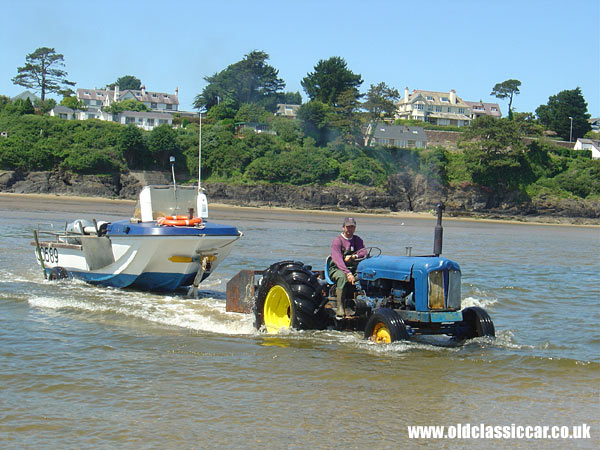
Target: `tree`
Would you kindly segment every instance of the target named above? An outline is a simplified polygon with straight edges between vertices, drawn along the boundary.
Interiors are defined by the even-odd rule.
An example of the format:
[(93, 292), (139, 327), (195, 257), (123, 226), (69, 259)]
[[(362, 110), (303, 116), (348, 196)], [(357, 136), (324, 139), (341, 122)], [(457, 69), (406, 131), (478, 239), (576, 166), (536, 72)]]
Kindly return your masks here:
[(134, 124), (130, 124), (119, 134), (118, 147), (122, 153), (130, 169), (138, 168), (152, 168), (151, 164), (148, 164), (150, 160), (146, 142), (142, 130)]
[(513, 79), (509, 79), (501, 83), (498, 83), (494, 86), (490, 95), (494, 96), (501, 99), (507, 98), (509, 99), (508, 112), (508, 118), (512, 120), (513, 115), (512, 112), (512, 108), (513, 96), (520, 94), (519, 87), (522, 83), (518, 80)]
[(497, 119), (490, 116), (483, 116), (474, 120), (468, 130), (464, 132), (460, 145), (464, 149), (465, 165), (474, 182), (492, 189), (487, 207), (497, 206), (491, 201), (498, 199), (503, 192), (515, 190), (532, 175), (525, 153), (518, 126), (514, 121), (507, 119)]
[(300, 83), (311, 100), (317, 100), (327, 105), (336, 106), (339, 98), (342, 92), (346, 92), (350, 90), (354, 95), (356, 99), (361, 98), (358, 89), (363, 81), (360, 74), (355, 74), (347, 68), (347, 64), (343, 58), (339, 57), (332, 57), (327, 60), (320, 60), (314, 68), (314, 72), (308, 74)]
[(150, 133), (148, 140), (148, 150), (153, 160), (151, 165), (154, 167), (167, 168), (169, 164), (169, 156), (179, 156), (180, 152), (180, 149), (177, 142), (177, 133), (172, 127), (167, 124), (163, 124), (154, 128)]
[(56, 105), (57, 104), (56, 100), (50, 98), (45, 100), (46, 101), (42, 101), (38, 99), (34, 101), (34, 107), (42, 113), (44, 114), (48, 112), (53, 109)]
[(17, 68), (18, 75), (12, 78), (12, 83), (36, 90), (41, 92), (41, 101), (45, 101), (47, 92), (57, 93), (70, 90), (69, 86), (73, 86), (76, 84), (66, 79), (67, 72), (60, 68), (64, 66), (64, 55), (56, 53), (54, 48), (41, 47), (26, 56), (26, 63), (24, 66)]
[(262, 123), (266, 123), (268, 117), (273, 115), (267, 112), (262, 106), (254, 104), (242, 104), (239, 109), (234, 118), (235, 122)]
[(304, 104), (298, 109), (297, 116), (301, 123), (304, 133), (315, 140), (318, 145), (323, 145), (327, 143), (331, 130), (329, 120), (333, 112), (333, 108), (330, 106), (318, 100), (312, 100), (305, 104)]
[(220, 72), (203, 78), (209, 83), (200, 94), (195, 97), (194, 108), (205, 108), (209, 109), (225, 100), (231, 101), (236, 107), (244, 103), (259, 103), (277, 95), (285, 86), (285, 82), (278, 77), (278, 70), (265, 62), (270, 58), (268, 54), (262, 51), (252, 51), (241, 60), (229, 66)]
[(150, 110), (144, 103), (139, 101), (135, 99), (127, 99), (120, 102), (114, 102), (106, 109), (113, 114), (119, 114), (125, 111), (132, 111), (145, 112)]
[(113, 91), (117, 84), (121, 90), (140, 90), (142, 85), (141, 80), (134, 76), (130, 75), (126, 75), (118, 78), (115, 82), (106, 86)]
[(549, 102), (545, 105), (540, 105), (535, 111), (541, 123), (552, 131), (554, 131), (565, 140), (571, 139), (571, 116), (573, 125), (572, 132), (572, 137), (575, 141), (578, 137), (583, 137), (587, 132), (591, 130), (591, 126), (588, 121), (591, 115), (587, 113), (587, 104), (582, 94), (581, 90), (578, 86), (575, 90), (565, 90), (560, 92), (556, 95), (549, 97)]
[(399, 90), (389, 87), (386, 83), (382, 82), (376, 85), (371, 85), (369, 90), (366, 95), (366, 100), (362, 105), (365, 110), (367, 110), (369, 119), (373, 124), (372, 131), (368, 137), (366, 145), (368, 147), (372, 138), (375, 129), (375, 125), (378, 120), (388, 117), (393, 117), (396, 110), (396, 103), (400, 97)]
[(60, 102), (60, 106), (61, 105), (74, 110), (86, 110), (87, 108), (84, 101), (77, 98), (73, 96), (67, 96), (63, 98), (64, 99)]
[(339, 94), (337, 103), (329, 119), (331, 126), (338, 129), (344, 141), (351, 144), (360, 142), (361, 130), (361, 121), (358, 112), (361, 105), (352, 89), (350, 89)]

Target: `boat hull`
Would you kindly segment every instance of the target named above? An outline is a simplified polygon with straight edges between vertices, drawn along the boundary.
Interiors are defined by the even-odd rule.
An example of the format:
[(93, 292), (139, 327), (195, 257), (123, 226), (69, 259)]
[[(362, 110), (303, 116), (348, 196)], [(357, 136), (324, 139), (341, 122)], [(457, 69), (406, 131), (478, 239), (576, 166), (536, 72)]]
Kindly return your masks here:
[(56, 267), (62, 267), (70, 277), (81, 279), (92, 284), (120, 288), (128, 287), (150, 291), (173, 291), (181, 287), (193, 284), (199, 271), (203, 270), (200, 282), (208, 277), (229, 254), (235, 241), (242, 235), (233, 227), (225, 228), (215, 224), (201, 228), (189, 227), (177, 228), (143, 224), (133, 225), (124, 222), (115, 224), (106, 236), (81, 236), (66, 242), (40, 242), (40, 252), (44, 261), (45, 270), (48, 274)]

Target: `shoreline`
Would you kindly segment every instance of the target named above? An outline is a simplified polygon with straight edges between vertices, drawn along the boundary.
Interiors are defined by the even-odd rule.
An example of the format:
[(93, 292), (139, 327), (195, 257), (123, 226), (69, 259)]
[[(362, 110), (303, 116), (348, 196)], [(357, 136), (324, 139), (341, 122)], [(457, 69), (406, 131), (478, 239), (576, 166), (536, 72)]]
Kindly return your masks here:
[[(137, 204), (135, 200), (52, 194), (25, 194), (0, 192), (0, 209), (8, 207), (12, 210), (30, 210), (55, 211), (57, 204), (74, 207), (83, 203), (104, 204), (108, 211), (102, 210), (97, 212), (129, 214)], [(317, 209), (303, 209), (275, 206), (240, 206), (227, 203), (209, 202), (209, 211), (217, 211), (230, 214), (234, 211), (246, 213), (241, 217), (258, 215), (269, 211), (289, 215), (308, 214), (335, 217), (352, 216), (373, 218), (380, 217), (401, 219), (436, 220), (436, 215), (428, 212), (418, 212), (404, 211), (398, 212), (380, 211), (341, 211)], [(527, 217), (509, 217), (505, 218), (491, 217), (485, 217), (486, 214), (476, 213), (458, 217), (446, 212), (443, 221), (474, 222), (504, 224), (538, 225), (551, 226), (564, 226), (594, 228), (600, 228), (600, 219), (536, 216), (531, 218)], [(574, 223), (574, 221), (581, 221), (584, 223)], [(69, 211), (73, 208), (65, 208)]]

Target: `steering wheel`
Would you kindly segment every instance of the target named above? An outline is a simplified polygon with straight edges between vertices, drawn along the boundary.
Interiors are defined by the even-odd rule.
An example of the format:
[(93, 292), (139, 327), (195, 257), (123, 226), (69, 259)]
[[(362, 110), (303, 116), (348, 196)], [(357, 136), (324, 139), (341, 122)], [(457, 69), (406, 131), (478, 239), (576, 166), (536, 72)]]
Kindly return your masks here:
[[(382, 250), (380, 248), (376, 247), (367, 247), (367, 249), (368, 249), (366, 258), (370, 258), (374, 256), (379, 256), (382, 254)], [(377, 254), (372, 254), (375, 253)]]
[(382, 254), (382, 250), (380, 248), (376, 247), (366, 247), (367, 251), (367, 255), (365, 257), (361, 258), (356, 258), (355, 261), (361, 261), (365, 259), (370, 258), (374, 256), (379, 256)]

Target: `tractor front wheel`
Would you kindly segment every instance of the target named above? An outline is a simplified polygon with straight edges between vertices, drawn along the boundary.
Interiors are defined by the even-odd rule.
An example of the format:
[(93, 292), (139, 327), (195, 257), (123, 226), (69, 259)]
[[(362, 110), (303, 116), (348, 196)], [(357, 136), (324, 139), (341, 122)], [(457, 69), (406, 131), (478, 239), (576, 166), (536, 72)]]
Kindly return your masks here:
[(369, 319), (366, 326), (364, 335), (365, 339), (370, 339), (377, 343), (391, 343), (400, 340), (408, 340), (410, 337), (403, 319), (399, 316), (397, 312), (389, 308), (380, 308), (373, 313)]
[(51, 269), (49, 274), (48, 277), (49, 280), (58, 280), (65, 279), (69, 277), (67, 272), (63, 267), (57, 266)]
[(466, 327), (466, 332), (461, 337), (468, 339), (487, 336), (488, 337), (495, 337), (495, 327), (489, 315), (483, 308), (477, 307), (468, 307), (463, 310), (463, 320)]

